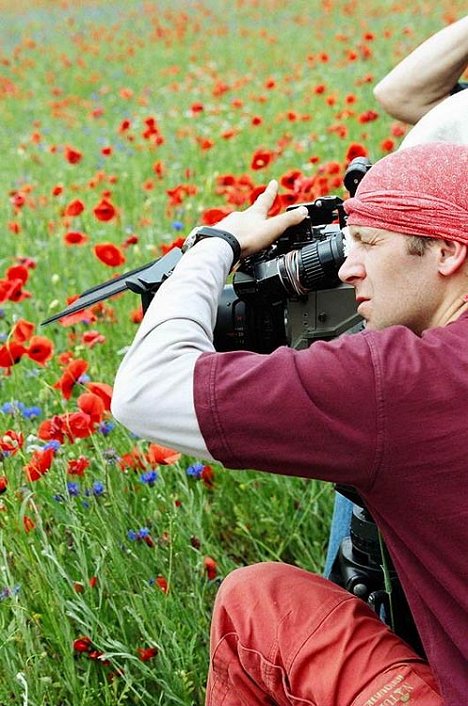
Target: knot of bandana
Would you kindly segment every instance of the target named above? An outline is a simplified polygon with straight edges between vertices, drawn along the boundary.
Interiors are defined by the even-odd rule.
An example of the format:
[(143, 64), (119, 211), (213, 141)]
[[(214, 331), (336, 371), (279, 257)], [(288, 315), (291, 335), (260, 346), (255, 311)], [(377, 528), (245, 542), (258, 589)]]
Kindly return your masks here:
[(453, 240), (468, 244), (468, 146), (449, 143), (428, 143), (399, 150), (377, 162), (363, 178), (354, 197), (344, 201), (344, 208), (348, 216), (348, 225), (365, 226), (414, 235)]

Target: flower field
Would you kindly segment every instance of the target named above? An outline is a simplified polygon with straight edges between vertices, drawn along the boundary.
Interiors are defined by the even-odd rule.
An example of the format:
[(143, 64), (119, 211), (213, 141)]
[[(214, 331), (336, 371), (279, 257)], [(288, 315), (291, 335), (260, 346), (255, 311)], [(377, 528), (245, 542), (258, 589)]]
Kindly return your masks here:
[(113, 420), (109, 410), (114, 374), (142, 316), (139, 297), (129, 292), (42, 328), (41, 321), (66, 307), (83, 290), (156, 259), (178, 245), (196, 223), (214, 224), (228, 211), (247, 207), (271, 177), (281, 182), (275, 210), (333, 192), (343, 196), (343, 172), (352, 156), (367, 154), (374, 161), (396, 148), (408, 128), (385, 114), (371, 94), (376, 81), (426, 37), (464, 13), (463, 0), (388, 1), (282, 0), (146, 0), (0, 0), (2, 15), (0, 31), (0, 217), (0, 706), (203, 705), (211, 608), (220, 580), (236, 566), (263, 560), (286, 561), (319, 573), (322, 567), (333, 499), (332, 489), (323, 483), (246, 471), (235, 473), (134, 437)]

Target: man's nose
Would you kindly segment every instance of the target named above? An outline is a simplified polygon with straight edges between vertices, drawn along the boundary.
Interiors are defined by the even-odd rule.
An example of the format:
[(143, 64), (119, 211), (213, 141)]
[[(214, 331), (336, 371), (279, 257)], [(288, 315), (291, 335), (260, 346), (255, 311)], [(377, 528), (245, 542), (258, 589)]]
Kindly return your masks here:
[(365, 277), (365, 269), (363, 264), (357, 256), (356, 250), (352, 248), (345, 261), (339, 270), (338, 275), (342, 282), (353, 285), (356, 281), (361, 280)]

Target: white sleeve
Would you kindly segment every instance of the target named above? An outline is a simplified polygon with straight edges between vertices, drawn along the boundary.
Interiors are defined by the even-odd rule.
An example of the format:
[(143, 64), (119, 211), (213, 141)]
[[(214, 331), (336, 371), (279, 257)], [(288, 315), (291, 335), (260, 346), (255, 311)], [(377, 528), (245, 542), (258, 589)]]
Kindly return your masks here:
[(200, 458), (214, 460), (207, 448), (199, 427), (194, 407), (193, 380), (195, 364), (201, 353), (214, 351), (213, 338), (218, 302), (232, 263), (232, 250), (227, 242), (219, 238), (210, 238), (199, 242), (182, 257), (171, 276), (163, 283), (150, 304), (132, 344), (121, 363), (115, 380), (111, 408), (114, 417), (130, 430), (143, 438)]

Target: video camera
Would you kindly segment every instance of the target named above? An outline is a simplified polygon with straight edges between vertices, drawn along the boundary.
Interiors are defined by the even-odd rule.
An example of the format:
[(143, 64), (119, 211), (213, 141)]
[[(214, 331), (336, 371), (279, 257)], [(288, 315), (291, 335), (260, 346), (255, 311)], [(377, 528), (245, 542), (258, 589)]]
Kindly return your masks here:
[[(315, 340), (329, 340), (360, 324), (361, 320), (357, 313), (353, 287), (339, 283), (338, 271), (346, 256), (345, 238), (343, 232), (346, 222), (342, 199), (336, 196), (324, 196), (312, 202), (290, 206), (288, 210), (305, 205), (309, 213), (302, 223), (286, 230), (278, 240), (268, 248), (242, 261), (229, 283), (224, 288), (218, 308), (214, 337), (216, 351), (247, 350), (268, 354), (282, 344), (298, 349), (307, 347)], [(48, 324), (80, 311), (128, 289), (140, 295), (144, 314), (161, 284), (167, 279), (182, 256), (182, 250), (174, 248), (164, 256), (148, 264), (87, 290), (65, 309), (46, 319), (42, 324)], [(358, 158), (349, 165), (344, 182), (346, 187), (352, 194), (371, 163), (362, 158)]]
[[(309, 214), (300, 224), (290, 228), (269, 248), (242, 261), (223, 291), (218, 307), (213, 346), (218, 351), (248, 350), (267, 354), (283, 344), (297, 349), (308, 348), (315, 340), (330, 340), (344, 333), (350, 334), (362, 329), (362, 321), (356, 310), (354, 287), (339, 283), (338, 272), (346, 257), (346, 243), (343, 230), (347, 222), (342, 199), (336, 196), (323, 196), (312, 202), (292, 206), (288, 209), (306, 206)], [(382, 570), (382, 553), (385, 549), (379, 540), (378, 530), (360, 497), (353, 488), (338, 485), (336, 489), (355, 503), (351, 525), (351, 537), (343, 541), (332, 569), (331, 580), (367, 602), (387, 622), (391, 622), (387, 580)], [(64, 310), (46, 319), (44, 325), (78, 312), (127, 289), (140, 295), (144, 314), (161, 284), (169, 277), (183, 254), (181, 249), (173, 248), (164, 256), (153, 262), (89, 289)], [(390, 567), (394, 630), (421, 652), (422, 648), (404, 595), (388, 555), (386, 560)], [(344, 178), (344, 185), (353, 196), (359, 183), (371, 165), (366, 158), (357, 158), (350, 163)]]

